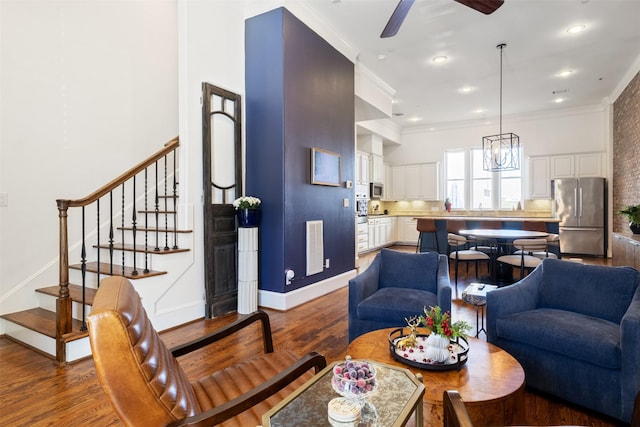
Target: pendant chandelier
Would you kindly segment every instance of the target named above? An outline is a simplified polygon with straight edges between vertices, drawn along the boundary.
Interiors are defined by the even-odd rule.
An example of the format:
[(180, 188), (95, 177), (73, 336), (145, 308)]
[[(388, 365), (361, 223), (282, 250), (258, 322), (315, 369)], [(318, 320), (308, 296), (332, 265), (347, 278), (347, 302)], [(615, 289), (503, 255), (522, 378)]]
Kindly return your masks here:
[(497, 135), (485, 136), (482, 141), (483, 157), (483, 169), (491, 172), (517, 170), (520, 168), (520, 147), (518, 134), (510, 133), (503, 133), (502, 128), (502, 74), (503, 68), (502, 64), (503, 50), (507, 45), (503, 43), (496, 46), (500, 51), (500, 102), (499, 129), (500, 133)]

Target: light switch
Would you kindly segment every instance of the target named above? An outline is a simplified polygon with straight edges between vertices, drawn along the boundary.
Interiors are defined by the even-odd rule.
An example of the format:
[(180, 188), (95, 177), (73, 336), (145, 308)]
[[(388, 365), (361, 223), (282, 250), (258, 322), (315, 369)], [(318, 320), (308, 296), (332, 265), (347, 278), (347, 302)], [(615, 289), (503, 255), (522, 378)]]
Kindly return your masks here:
[(0, 192), (0, 207), (4, 207), (8, 206), (8, 193), (4, 192)]
[(343, 206), (344, 208), (348, 208), (349, 206), (349, 200), (348, 198), (344, 198), (343, 201)]

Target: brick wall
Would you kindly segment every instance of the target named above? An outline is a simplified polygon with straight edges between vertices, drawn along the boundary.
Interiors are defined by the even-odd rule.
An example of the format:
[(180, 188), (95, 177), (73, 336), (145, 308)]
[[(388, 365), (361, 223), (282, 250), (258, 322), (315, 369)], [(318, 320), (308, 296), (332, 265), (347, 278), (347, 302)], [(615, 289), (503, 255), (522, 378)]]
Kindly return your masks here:
[(627, 217), (616, 213), (628, 205), (640, 204), (640, 72), (633, 79), (614, 103), (613, 110), (613, 211), (613, 232), (629, 232)]

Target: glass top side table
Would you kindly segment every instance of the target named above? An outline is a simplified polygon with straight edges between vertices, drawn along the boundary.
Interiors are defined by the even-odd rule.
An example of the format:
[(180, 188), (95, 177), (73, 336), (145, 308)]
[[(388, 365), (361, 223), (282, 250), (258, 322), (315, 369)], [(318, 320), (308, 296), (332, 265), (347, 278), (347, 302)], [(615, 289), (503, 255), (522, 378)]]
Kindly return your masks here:
[[(417, 377), (407, 369), (370, 361), (376, 368), (376, 377), (378, 384), (378, 389), (367, 400), (376, 407), (379, 417), (377, 422), (378, 426), (404, 426), (415, 410), (416, 416), (416, 425), (422, 425), (422, 400), (425, 389), (420, 375)], [(261, 417), (264, 427), (312, 426), (316, 427), (341, 425), (328, 418), (328, 402), (339, 396), (333, 389), (331, 383), (333, 368), (339, 361), (329, 365), (305, 384)]]

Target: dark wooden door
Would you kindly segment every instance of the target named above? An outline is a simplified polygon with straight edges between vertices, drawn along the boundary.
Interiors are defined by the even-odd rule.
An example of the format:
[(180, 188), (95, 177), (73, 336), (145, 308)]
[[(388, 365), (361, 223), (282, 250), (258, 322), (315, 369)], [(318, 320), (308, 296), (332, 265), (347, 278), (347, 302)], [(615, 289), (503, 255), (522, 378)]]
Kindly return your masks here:
[(205, 271), (206, 315), (209, 318), (237, 310), (237, 231), (235, 213), (232, 203), (238, 197), (242, 195), (241, 144), (241, 96), (205, 82), (202, 86), (203, 94), (203, 162)]

